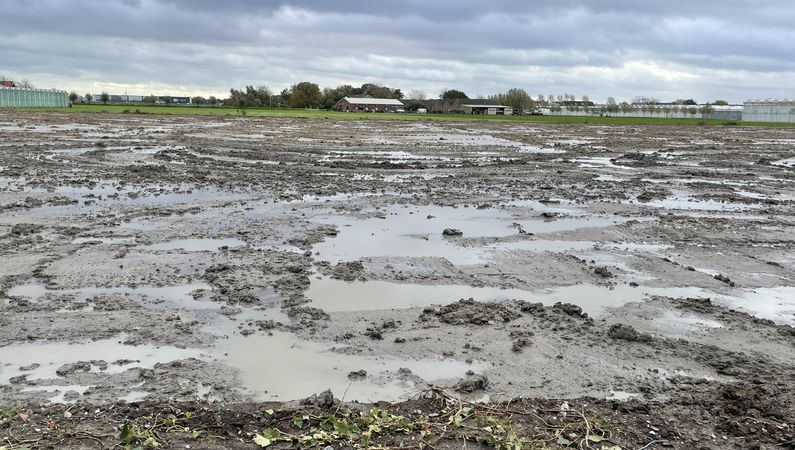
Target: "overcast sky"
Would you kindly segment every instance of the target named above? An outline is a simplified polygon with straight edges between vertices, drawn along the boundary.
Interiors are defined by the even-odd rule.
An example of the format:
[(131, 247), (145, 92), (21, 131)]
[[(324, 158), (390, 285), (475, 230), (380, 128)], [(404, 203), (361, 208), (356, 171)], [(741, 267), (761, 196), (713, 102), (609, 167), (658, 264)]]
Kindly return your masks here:
[(644, 94), (666, 100), (691, 97), (703, 102), (720, 98), (735, 102), (761, 97), (795, 97), (795, 0), (291, 0), (3, 0), (0, 9), (0, 74), (13, 78), (28, 78), (35, 86), (87, 92), (227, 96), (229, 88), (263, 84), (277, 90), (303, 80), (318, 83), (321, 87), (376, 82), (407, 91), (418, 88), (434, 98), (444, 87), (461, 89), (473, 97), (521, 86), (534, 96), (569, 93), (603, 101), (609, 94), (621, 100)]

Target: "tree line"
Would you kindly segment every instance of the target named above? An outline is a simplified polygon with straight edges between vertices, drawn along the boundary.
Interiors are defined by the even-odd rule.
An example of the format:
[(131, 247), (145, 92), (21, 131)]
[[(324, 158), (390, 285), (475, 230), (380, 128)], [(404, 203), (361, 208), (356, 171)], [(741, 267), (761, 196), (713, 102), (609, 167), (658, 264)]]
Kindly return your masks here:
[[(243, 108), (291, 108), (332, 109), (335, 104), (344, 97), (359, 97), (388, 98), (402, 100), (409, 110), (422, 107), (428, 96), (422, 90), (412, 90), (405, 94), (399, 89), (372, 83), (365, 83), (357, 87), (346, 84), (331, 88), (322, 88), (316, 83), (304, 81), (295, 84), (277, 93), (266, 86), (247, 85), (242, 89), (230, 89), (228, 98), (220, 99), (214, 96), (205, 97), (199, 96), (191, 97), (191, 104)], [(501, 105), (508, 106), (518, 112), (533, 111), (544, 108), (554, 112), (560, 112), (564, 109), (571, 111), (583, 111), (589, 114), (627, 113), (640, 111), (644, 114), (663, 113), (667, 115), (680, 113), (694, 115), (698, 113), (706, 115), (714, 111), (713, 105), (728, 105), (726, 101), (720, 100), (700, 106), (692, 99), (678, 99), (670, 104), (662, 104), (658, 99), (647, 97), (634, 97), (631, 102), (617, 102), (614, 97), (608, 97), (604, 105), (595, 105), (586, 94), (578, 100), (574, 94), (539, 94), (534, 98), (523, 88), (511, 88), (504, 92), (486, 96), (480, 96), (477, 100), (489, 100)], [(471, 99), (463, 90), (443, 88), (437, 97), (442, 100)], [(94, 101), (108, 103), (111, 97), (104, 91), (96, 100), (91, 94), (85, 94), (82, 99), (87, 103)], [(170, 104), (171, 97), (158, 97), (151, 95), (144, 98), (144, 103), (156, 104), (159, 100), (166, 104)], [(73, 90), (68, 97), (73, 104), (80, 98)]]

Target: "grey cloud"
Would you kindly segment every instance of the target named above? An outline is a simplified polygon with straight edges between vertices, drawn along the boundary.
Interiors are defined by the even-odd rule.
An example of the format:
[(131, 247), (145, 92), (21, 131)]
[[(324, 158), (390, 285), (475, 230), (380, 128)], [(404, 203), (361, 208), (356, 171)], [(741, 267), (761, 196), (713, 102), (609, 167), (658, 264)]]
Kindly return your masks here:
[(356, 0), (224, 0), (9, 0), (0, 16), (0, 29), (4, 29), (4, 47), (0, 47), (1, 73), (32, 74), (67, 84), (102, 83), (169, 85), (218, 93), (245, 83), (267, 84), (279, 88), (306, 78), (328, 86), (343, 82), (382, 81), (407, 89), (418, 87), (434, 93), (441, 86), (460, 87), (470, 92), (487, 93), (519, 85), (534, 93), (574, 92), (593, 96), (630, 94), (668, 95), (671, 91), (689, 89), (688, 96), (719, 96), (718, 87), (738, 100), (784, 91), (778, 95), (791, 95), (795, 56), (790, 43), (795, 39), (795, 4), (788, 0), (768, 0), (762, 5), (750, 0), (652, 2), (615, 0), (506, 0), (486, 2), (479, 0), (392, 0), (388, 1)]

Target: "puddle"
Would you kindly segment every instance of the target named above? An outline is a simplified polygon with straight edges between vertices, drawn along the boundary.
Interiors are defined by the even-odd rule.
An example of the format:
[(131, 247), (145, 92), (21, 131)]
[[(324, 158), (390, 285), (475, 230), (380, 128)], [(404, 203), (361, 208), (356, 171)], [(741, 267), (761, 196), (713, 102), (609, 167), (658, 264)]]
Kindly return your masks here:
[(625, 178), (617, 177), (613, 175), (601, 175), (593, 179), (596, 181), (603, 182), (624, 182), (629, 181)]
[(371, 151), (363, 150), (359, 151), (351, 150), (335, 150), (330, 152), (317, 161), (324, 162), (332, 161), (336, 159), (355, 158), (366, 156), (380, 160), (386, 160), (395, 163), (410, 161), (426, 160), (449, 161), (451, 158), (434, 156), (418, 155), (403, 151)]
[(624, 243), (612, 242), (606, 243), (591, 241), (540, 240), (527, 240), (486, 247), (486, 251), (493, 253), (522, 251), (541, 252), (560, 252), (573, 251), (606, 250), (613, 252), (626, 253), (631, 253), (640, 252), (658, 254), (673, 247), (672, 246), (660, 244), (636, 243)]
[(560, 149), (556, 148), (549, 148), (527, 145), (520, 147), (519, 152), (522, 153), (547, 154), (556, 154), (565, 153), (565, 150)]
[(121, 228), (134, 230), (141, 231), (148, 231), (153, 230), (159, 228), (159, 224), (138, 219), (134, 219), (129, 221), (123, 222), (119, 225)]
[(55, 393), (55, 395), (48, 398), (49, 403), (66, 404), (76, 403), (77, 400), (66, 400), (65, 397), (68, 392), (75, 392), (81, 396), (93, 386), (71, 385), (53, 385), (51, 386), (36, 386), (26, 387), (21, 390), (21, 392), (40, 392)]
[(189, 252), (217, 252), (223, 247), (229, 247), (229, 248), (248, 245), (244, 241), (234, 238), (213, 239), (205, 238), (192, 238), (190, 239), (179, 239), (138, 247), (139, 250), (154, 251), (160, 251), (181, 250)]
[(117, 398), (117, 400), (121, 402), (132, 403), (140, 402), (144, 400), (151, 393), (144, 391), (138, 391), (134, 390), (129, 392), (125, 395)]
[(612, 157), (590, 157), (588, 158), (578, 158), (573, 160), (573, 162), (578, 163), (579, 167), (588, 168), (605, 168), (623, 170), (628, 170), (630, 171), (635, 170), (634, 168), (625, 166), (617, 165), (611, 161)]
[(557, 302), (570, 302), (582, 307), (584, 311), (594, 316), (602, 315), (607, 307), (619, 307), (627, 303), (645, 300), (650, 296), (691, 297), (715, 297), (714, 293), (696, 287), (680, 287), (664, 288), (642, 287), (634, 288), (627, 285), (618, 285), (612, 288), (590, 284), (581, 284), (555, 288), (534, 290), (504, 289), (489, 287), (475, 287), (463, 285), (429, 285), (398, 283), (382, 281), (349, 282), (327, 278), (313, 278), (305, 295), (312, 302), (312, 306), (317, 307), (329, 312), (343, 312), (377, 310), (402, 309), (435, 305), (446, 305), (457, 301), (462, 298), (473, 298), (478, 301), (501, 301), (515, 299), (524, 300), (552, 305)]
[(653, 319), (652, 322), (653, 326), (659, 329), (661, 333), (668, 336), (685, 337), (690, 334), (701, 332), (707, 329), (716, 328), (722, 328), (723, 326), (720, 322), (671, 310), (665, 310), (662, 315)]
[(72, 240), (71, 244), (82, 244), (91, 242), (94, 243), (98, 242), (104, 245), (135, 244), (135, 237), (121, 238), (111, 238), (89, 237), (80, 237)]
[[(345, 400), (366, 402), (383, 401), (398, 401), (422, 388), (400, 376), (399, 369), (406, 368), (427, 382), (444, 382), (460, 379), (469, 370), (481, 372), (490, 366), (480, 362), (470, 364), (452, 359), (401, 359), (385, 356), (373, 357), (335, 352), (330, 345), (302, 340), (283, 332), (274, 332), (272, 336), (258, 335), (233, 337), (222, 347), (226, 356), (220, 360), (239, 370), (243, 384), (257, 401), (300, 399), (330, 388), (337, 398), (345, 396)], [(366, 379), (355, 381), (348, 380), (348, 373), (364, 369), (367, 373)], [(346, 346), (336, 347), (345, 352)]]
[[(447, 238), (440, 234), (446, 228), (456, 228), (462, 230), (464, 238), (491, 237), (504, 237), (518, 235), (519, 229), (513, 224), (520, 224), (525, 231), (536, 234), (576, 230), (584, 228), (613, 226), (624, 220), (614, 217), (565, 217), (553, 220), (537, 219), (516, 219), (507, 211), (494, 208), (479, 210), (474, 208), (430, 207), (390, 208), (383, 219), (375, 218), (360, 220), (342, 216), (331, 216), (316, 218), (319, 222), (336, 224), (339, 234), (335, 237), (330, 237), (315, 245), (312, 251), (319, 253), (318, 259), (333, 262), (357, 260), (361, 258), (382, 256), (397, 257), (442, 257), (457, 265), (479, 264), (489, 259), (483, 256), (498, 249), (502, 246), (469, 247), (462, 245), (467, 241), (457, 238)], [(539, 241), (527, 241), (526, 246), (541, 245)], [(519, 247), (523, 244), (505, 244), (505, 248)]]
[(795, 167), (795, 157), (791, 158), (789, 158), (776, 161), (771, 164), (784, 167)]
[(685, 194), (678, 194), (664, 199), (658, 199), (647, 202), (637, 202), (637, 204), (650, 207), (679, 210), (698, 211), (736, 211), (750, 209), (758, 209), (762, 205), (754, 204), (750, 204), (726, 202), (721, 202), (713, 200), (698, 200)]
[[(91, 372), (111, 374), (120, 373), (134, 367), (151, 368), (160, 363), (166, 363), (177, 360), (202, 357), (202, 352), (198, 349), (183, 349), (167, 346), (140, 345), (136, 346), (121, 344), (127, 337), (122, 335), (113, 338), (88, 342), (69, 343), (65, 342), (47, 343), (24, 343), (8, 345), (0, 348), (0, 384), (8, 384), (10, 379), (22, 374), (27, 374), (27, 380), (48, 380), (61, 378), (55, 373), (62, 365), (82, 361), (106, 361), (107, 367), (103, 370), (97, 366), (92, 365)], [(41, 364), (34, 369), (29, 371), (21, 371), (21, 367), (30, 366), (34, 364)]]
[(780, 286), (769, 288), (761, 288), (740, 291), (737, 296), (719, 296), (714, 299), (729, 307), (742, 310), (760, 318), (772, 320), (780, 324), (786, 324), (795, 326), (795, 287), (791, 286)]
[(611, 390), (609, 395), (606, 397), (606, 400), (613, 400), (623, 402), (628, 401), (632, 399), (640, 396), (640, 394), (635, 393), (631, 393), (624, 391), (619, 391)]
[(64, 296), (72, 296), (78, 302), (85, 302), (93, 297), (107, 295), (116, 295), (121, 296), (138, 295), (148, 298), (154, 303), (165, 303), (170, 306), (174, 306), (189, 309), (219, 309), (221, 305), (213, 302), (205, 302), (194, 299), (192, 293), (198, 290), (211, 290), (212, 286), (202, 283), (198, 283), (158, 287), (139, 287), (133, 288), (124, 286), (111, 288), (91, 287), (75, 289), (48, 289), (42, 284), (34, 282), (15, 286), (8, 290), (7, 295), (11, 296), (28, 298), (35, 302), (47, 295)]

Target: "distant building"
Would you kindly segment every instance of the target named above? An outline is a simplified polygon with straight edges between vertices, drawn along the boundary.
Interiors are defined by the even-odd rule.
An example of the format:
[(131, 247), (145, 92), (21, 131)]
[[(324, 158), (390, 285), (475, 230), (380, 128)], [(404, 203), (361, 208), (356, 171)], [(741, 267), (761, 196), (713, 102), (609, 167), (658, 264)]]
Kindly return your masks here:
[(69, 107), (68, 95), (66, 91), (61, 91), (53, 89), (49, 90), (45, 89), (25, 89), (6, 86), (4, 83), (0, 88), (0, 108), (34, 108), (38, 107), (57, 108), (65, 108)]
[(468, 103), (461, 105), (461, 112), (466, 114), (483, 115), (513, 115), (513, 107), (496, 104), (492, 102), (491, 104), (474, 104)]
[(742, 121), (761, 122), (774, 122), (795, 123), (795, 99), (757, 99), (744, 102), (742, 117)]
[(429, 100), (416, 100), (411, 102), (419, 102), (428, 113), (445, 114), (475, 114), (498, 115), (509, 115), (513, 114), (513, 108), (508, 106), (497, 104), (494, 100), (484, 99), (431, 99)]
[(372, 98), (366, 97), (362, 98), (350, 97), (345, 97), (337, 102), (332, 109), (343, 112), (363, 111), (370, 112), (396, 112), (403, 109), (404, 105), (400, 100), (394, 99)]
[(15, 82), (10, 80), (4, 80), (0, 81), (0, 86), (3, 87), (13, 88), (16, 87)]

